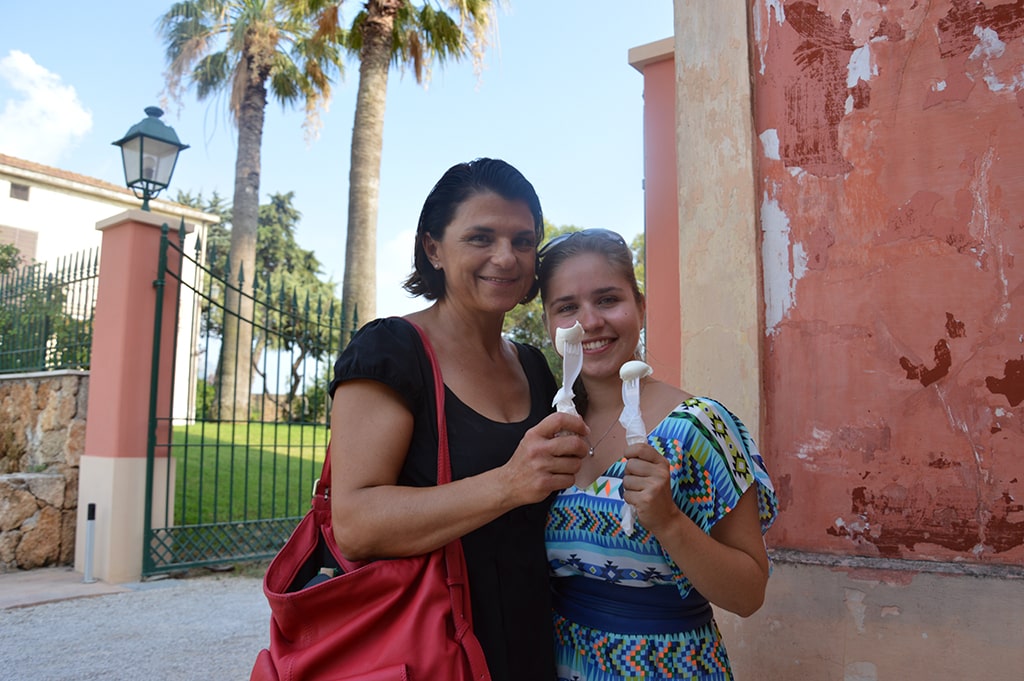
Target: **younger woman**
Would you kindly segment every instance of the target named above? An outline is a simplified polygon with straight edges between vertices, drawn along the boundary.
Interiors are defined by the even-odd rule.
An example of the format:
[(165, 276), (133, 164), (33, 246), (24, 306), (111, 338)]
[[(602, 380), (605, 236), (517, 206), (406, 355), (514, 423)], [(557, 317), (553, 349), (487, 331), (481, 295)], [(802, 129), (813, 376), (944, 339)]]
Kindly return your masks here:
[[(640, 409), (648, 430), (647, 443), (628, 446), (618, 419), (623, 407), (620, 367), (637, 356), (646, 305), (635, 278), (631, 252), (620, 235), (606, 230), (586, 230), (556, 237), (541, 250), (539, 276), (548, 331), (554, 341), (556, 328), (582, 324), (583, 371), (575, 389), (577, 405), (590, 430), (591, 456), (584, 459), (573, 486), (559, 493), (548, 515), (546, 536), (549, 567), (552, 573), (558, 678), (568, 681), (603, 681), (633, 679), (731, 680), (732, 675), (710, 603), (746, 617), (762, 606), (770, 564), (762, 537), (775, 518), (778, 502), (758, 451), (745, 426), (716, 399), (694, 396), (651, 377), (641, 380)], [(633, 504), (638, 520), (632, 534), (625, 533), (620, 520), (623, 504)]]

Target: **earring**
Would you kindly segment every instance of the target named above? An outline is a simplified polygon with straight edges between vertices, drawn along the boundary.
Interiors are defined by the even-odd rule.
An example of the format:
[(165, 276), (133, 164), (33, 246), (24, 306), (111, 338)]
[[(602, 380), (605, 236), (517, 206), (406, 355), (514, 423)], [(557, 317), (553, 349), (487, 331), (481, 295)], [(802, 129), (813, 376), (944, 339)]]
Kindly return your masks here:
[(441, 268), (441, 264), (438, 262), (432, 262), (432, 264), (435, 270), (440, 270)]

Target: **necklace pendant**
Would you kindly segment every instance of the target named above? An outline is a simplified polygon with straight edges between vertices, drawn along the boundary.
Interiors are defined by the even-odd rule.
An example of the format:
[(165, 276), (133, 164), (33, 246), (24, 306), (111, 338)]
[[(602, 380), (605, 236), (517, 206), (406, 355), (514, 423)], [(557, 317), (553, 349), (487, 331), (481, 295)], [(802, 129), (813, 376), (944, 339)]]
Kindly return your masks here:
[(590, 447), (588, 450), (588, 456), (592, 457), (594, 454), (594, 447)]

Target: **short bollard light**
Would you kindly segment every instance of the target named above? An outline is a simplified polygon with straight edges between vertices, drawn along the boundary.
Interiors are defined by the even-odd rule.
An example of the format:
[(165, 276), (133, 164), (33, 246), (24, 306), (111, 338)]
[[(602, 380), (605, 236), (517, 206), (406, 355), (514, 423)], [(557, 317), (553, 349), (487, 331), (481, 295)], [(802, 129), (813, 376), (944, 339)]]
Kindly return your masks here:
[(136, 197), (143, 199), (142, 210), (149, 211), (149, 199), (153, 198), (169, 185), (180, 150), (189, 149), (189, 145), (181, 143), (175, 131), (160, 120), (164, 112), (158, 107), (152, 106), (144, 109), (147, 117), (130, 128), (126, 135), (121, 139), (112, 143), (121, 148), (126, 185), (134, 192)]

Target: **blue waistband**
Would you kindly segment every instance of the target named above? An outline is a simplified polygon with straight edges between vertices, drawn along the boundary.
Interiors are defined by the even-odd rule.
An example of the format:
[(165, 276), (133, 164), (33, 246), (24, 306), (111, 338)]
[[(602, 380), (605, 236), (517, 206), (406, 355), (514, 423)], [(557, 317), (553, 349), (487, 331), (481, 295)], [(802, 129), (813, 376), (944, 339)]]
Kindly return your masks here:
[(692, 589), (686, 599), (680, 597), (677, 587), (673, 585), (660, 585), (648, 587), (631, 587), (619, 585), (588, 577), (576, 576), (572, 577), (556, 577), (551, 580), (554, 608), (563, 617), (584, 626), (605, 631), (626, 634), (667, 634), (693, 630), (711, 622), (714, 614), (708, 600)]

